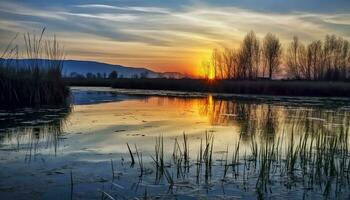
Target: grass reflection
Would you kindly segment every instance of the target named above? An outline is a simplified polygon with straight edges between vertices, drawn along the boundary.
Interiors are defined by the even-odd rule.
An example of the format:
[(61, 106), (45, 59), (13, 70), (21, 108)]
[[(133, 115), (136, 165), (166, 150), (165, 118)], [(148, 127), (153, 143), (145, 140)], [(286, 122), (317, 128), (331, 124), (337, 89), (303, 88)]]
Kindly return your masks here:
[(0, 138), (0, 144), (4, 150), (5, 149), (25, 152), (25, 160), (30, 161), (39, 153), (43, 150), (46, 150), (56, 155), (57, 151), (60, 146), (60, 140), (64, 139), (63, 134), (63, 128), (65, 125), (67, 117), (71, 111), (71, 107), (67, 108), (51, 108), (35, 110), (30, 109), (18, 110), (15, 112), (7, 113), (6, 120), (2, 120), (2, 127), (3, 127)]

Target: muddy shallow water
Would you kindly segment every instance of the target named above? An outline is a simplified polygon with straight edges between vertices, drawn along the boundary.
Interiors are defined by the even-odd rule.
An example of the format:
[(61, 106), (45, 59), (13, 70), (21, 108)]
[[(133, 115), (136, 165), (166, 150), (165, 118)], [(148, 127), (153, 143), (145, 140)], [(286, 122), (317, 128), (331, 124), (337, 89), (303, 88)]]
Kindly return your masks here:
[[(349, 160), (348, 139), (350, 104), (348, 99), (299, 98), (248, 96), (237, 96), (195, 93), (125, 90), (117, 90), (106, 88), (72, 88), (73, 102), (72, 108), (44, 108), (39, 110), (23, 109), (12, 111), (0, 110), (0, 199), (170, 199), (277, 199), (348, 198), (350, 194), (349, 187)], [(135, 161), (134, 165), (126, 144), (128, 143)]]

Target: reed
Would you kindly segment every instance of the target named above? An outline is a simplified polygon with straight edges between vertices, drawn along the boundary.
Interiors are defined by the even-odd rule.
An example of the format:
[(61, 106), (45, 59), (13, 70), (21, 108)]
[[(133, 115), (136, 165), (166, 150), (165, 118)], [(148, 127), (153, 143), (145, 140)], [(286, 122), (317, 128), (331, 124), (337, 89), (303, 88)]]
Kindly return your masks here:
[[(23, 52), (14, 43), (18, 36), (17, 34), (9, 43), (9, 44), (0, 57), (0, 86), (0, 103), (1, 107), (36, 107), (44, 105), (49, 105), (66, 104), (69, 96), (69, 90), (62, 78), (62, 70), (64, 59), (64, 51), (55, 37), (51, 39), (44, 39), (45, 27), (39, 35), (26, 33), (23, 37), (25, 45)], [(23, 55), (24, 59), (20, 59), (20, 55)]]
[(240, 149), (241, 135), (240, 135), (236, 145), (233, 153), (232, 154), (232, 169), (235, 175), (236, 178), (239, 174), (239, 153)]
[(164, 147), (163, 136), (160, 136), (156, 138), (155, 151), (155, 159), (153, 159), (155, 162), (158, 168), (159, 167), (161, 169), (165, 168), (164, 167)]
[(111, 160), (111, 164), (112, 176), (112, 180), (114, 180), (115, 176), (114, 164), (112, 158)]
[(144, 174), (144, 168), (145, 170), (143, 162), (142, 153), (138, 151), (136, 144), (135, 145), (136, 154), (137, 156), (140, 170), (140, 174), (139, 177), (142, 177)]
[[(183, 141), (181, 145), (176, 137), (174, 141), (174, 146), (171, 159), (174, 160), (174, 165), (166, 166), (161, 162), (165, 162), (163, 146), (164, 140), (163, 136), (156, 137), (155, 146), (155, 156), (151, 158), (155, 161), (156, 171), (163, 175), (170, 187), (177, 185), (181, 188), (181, 184), (188, 182), (189, 187), (193, 179), (197, 185), (203, 184), (207, 188), (216, 183), (217, 181), (211, 182), (212, 177), (218, 178), (218, 172), (223, 173), (221, 181), (223, 183), (236, 181), (240, 178), (237, 183), (242, 184), (244, 188), (254, 185), (257, 196), (263, 198), (272, 192), (272, 188), (278, 183), (282, 187), (289, 189), (296, 186), (312, 190), (316, 187), (327, 198), (332, 195), (338, 194), (349, 186), (350, 153), (348, 147), (349, 139), (348, 137), (349, 129), (341, 129), (340, 132), (332, 133), (321, 125), (317, 127), (310, 125), (313, 129), (307, 129), (303, 132), (296, 134), (295, 124), (292, 124), (290, 135), (286, 137), (284, 133), (275, 138), (267, 137), (263, 135), (259, 139), (252, 135), (248, 149), (241, 149), (242, 142), (241, 135), (232, 147), (228, 144), (221, 160), (217, 160), (222, 164), (215, 164), (213, 157), (214, 145), (214, 134), (206, 132), (204, 140), (201, 140), (195, 160), (191, 160), (191, 155), (189, 150), (190, 142), (186, 134), (182, 135)], [(142, 155), (135, 146), (137, 158), (140, 165), (141, 177), (144, 169), (142, 159)], [(228, 160), (230, 148), (233, 148), (231, 165)], [(232, 166), (234, 176), (228, 176), (228, 169)], [(194, 179), (188, 178), (192, 176), (186, 176), (192, 172)], [(181, 182), (177, 182), (176, 179), (181, 179)], [(196, 167), (193, 171), (189, 169)], [(206, 180), (202, 184), (201, 180)], [(172, 175), (176, 172), (177, 176)], [(216, 172), (215, 176), (211, 175)]]
[(135, 163), (134, 155), (133, 154), (128, 143), (127, 142), (127, 146), (131, 160), (131, 165), (132, 167)]
[(189, 154), (189, 148), (188, 137), (184, 132), (183, 135), (183, 156), (185, 164), (185, 168), (186, 166), (188, 170), (189, 167), (189, 161), (190, 157)]
[(73, 190), (74, 186), (73, 177), (73, 173), (71, 169), (70, 174), (70, 180), (71, 194), (71, 200), (73, 199)]
[(227, 172), (229, 168), (228, 161), (228, 144), (227, 147), (225, 154), (226, 154), (224, 168), (224, 172), (223, 179), (227, 178), (226, 177)]

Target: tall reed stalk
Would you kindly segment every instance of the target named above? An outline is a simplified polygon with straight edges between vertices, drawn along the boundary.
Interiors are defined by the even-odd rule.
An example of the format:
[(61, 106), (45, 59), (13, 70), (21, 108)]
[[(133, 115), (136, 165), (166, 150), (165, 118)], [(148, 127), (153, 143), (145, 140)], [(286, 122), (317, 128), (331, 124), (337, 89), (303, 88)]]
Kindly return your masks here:
[(15, 40), (18, 38), (18, 34), (11, 40), (0, 57), (0, 107), (35, 107), (45, 105), (55, 105), (68, 103), (69, 90), (62, 78), (62, 71), (65, 54), (63, 49), (57, 40), (55, 36), (51, 39), (44, 39), (45, 28), (43, 28), (39, 35), (27, 33), (23, 35), (24, 45), (23, 51), (20, 50), (19, 46), (15, 44)]

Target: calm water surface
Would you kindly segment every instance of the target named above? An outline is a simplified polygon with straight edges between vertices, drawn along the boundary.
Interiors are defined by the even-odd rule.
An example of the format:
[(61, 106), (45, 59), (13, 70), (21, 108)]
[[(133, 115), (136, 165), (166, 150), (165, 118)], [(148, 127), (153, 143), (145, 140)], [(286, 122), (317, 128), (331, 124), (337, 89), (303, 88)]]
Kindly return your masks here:
[[(333, 198), (344, 199), (349, 198), (349, 179), (350, 160), (348, 146), (350, 103), (348, 99), (290, 98), (251, 96), (207, 95), (209, 94), (162, 92), (158, 91), (114, 90), (107, 88), (72, 88), (74, 106), (70, 108), (44, 108), (39, 110), (23, 109), (12, 111), (0, 110), (0, 199), (130, 199), (134, 198), (159, 199), (276, 199), (284, 198), (293, 199)], [(133, 166), (126, 143), (128, 143), (136, 161)], [(162, 165), (156, 155), (157, 147), (164, 156)]]

